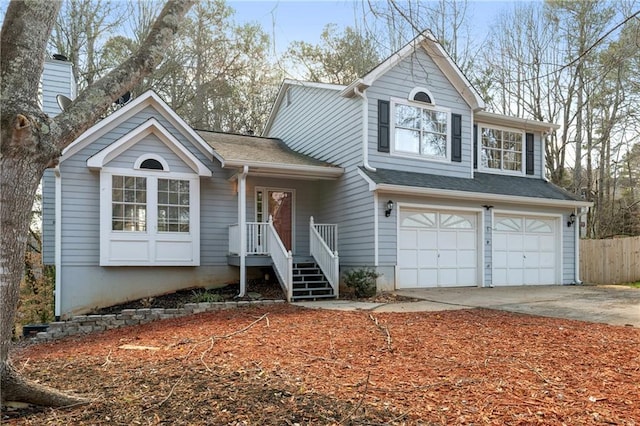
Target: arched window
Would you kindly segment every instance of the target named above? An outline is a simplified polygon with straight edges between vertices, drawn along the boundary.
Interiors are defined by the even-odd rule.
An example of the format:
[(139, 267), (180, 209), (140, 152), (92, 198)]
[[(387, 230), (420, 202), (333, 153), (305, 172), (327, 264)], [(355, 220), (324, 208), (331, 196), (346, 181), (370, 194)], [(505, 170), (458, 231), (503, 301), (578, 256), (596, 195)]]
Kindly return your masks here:
[(146, 153), (137, 158), (134, 164), (134, 169), (155, 170), (160, 171), (164, 171), (169, 172), (170, 170), (168, 162), (161, 156), (156, 154)]
[(150, 158), (149, 158), (147, 159), (146, 159), (141, 163), (139, 168), (142, 169), (160, 170), (164, 170), (164, 168), (162, 164), (158, 160)]
[(410, 93), (408, 99), (414, 101), (435, 105), (435, 101), (433, 96), (429, 90), (425, 88), (421, 87), (415, 87)]

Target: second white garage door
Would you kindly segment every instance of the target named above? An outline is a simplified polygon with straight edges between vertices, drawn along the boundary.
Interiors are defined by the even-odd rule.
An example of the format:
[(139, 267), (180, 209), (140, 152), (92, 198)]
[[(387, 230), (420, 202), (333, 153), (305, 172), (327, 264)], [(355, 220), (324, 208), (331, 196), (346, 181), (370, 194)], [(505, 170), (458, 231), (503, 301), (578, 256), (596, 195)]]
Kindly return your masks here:
[(398, 288), (439, 287), (474, 286), (478, 284), (478, 235), (477, 213), (401, 208), (398, 247)]
[(493, 244), (493, 285), (533, 285), (558, 284), (559, 256), (558, 220), (553, 218), (511, 214), (495, 214), (494, 219)]

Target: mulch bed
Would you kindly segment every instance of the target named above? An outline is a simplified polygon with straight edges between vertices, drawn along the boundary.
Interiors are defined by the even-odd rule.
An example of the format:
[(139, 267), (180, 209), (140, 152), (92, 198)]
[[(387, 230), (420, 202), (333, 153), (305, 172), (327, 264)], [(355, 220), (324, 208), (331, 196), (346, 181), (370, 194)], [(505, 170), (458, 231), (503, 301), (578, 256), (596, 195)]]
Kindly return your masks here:
[(16, 367), (29, 377), (52, 386), (91, 397), (92, 404), (63, 409), (36, 408), (2, 413), (7, 424), (44, 425), (190, 425), (199, 424), (222, 425), (444, 425), (459, 424), (522, 425), (539, 424), (558, 425), (597, 424), (640, 425), (640, 329), (482, 310), (409, 313), (342, 312), (305, 309), (285, 304), (220, 311), (126, 328), (17, 349), (14, 355)]

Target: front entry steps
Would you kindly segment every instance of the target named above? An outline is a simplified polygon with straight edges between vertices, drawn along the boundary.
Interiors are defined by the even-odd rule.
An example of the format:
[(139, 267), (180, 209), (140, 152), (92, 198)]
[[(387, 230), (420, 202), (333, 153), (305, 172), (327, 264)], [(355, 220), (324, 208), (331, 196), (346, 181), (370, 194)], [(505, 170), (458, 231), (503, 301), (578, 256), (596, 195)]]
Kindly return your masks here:
[(333, 289), (319, 267), (311, 257), (304, 258), (294, 258), (293, 267), (293, 288), (292, 301), (313, 300), (332, 298), (336, 298)]

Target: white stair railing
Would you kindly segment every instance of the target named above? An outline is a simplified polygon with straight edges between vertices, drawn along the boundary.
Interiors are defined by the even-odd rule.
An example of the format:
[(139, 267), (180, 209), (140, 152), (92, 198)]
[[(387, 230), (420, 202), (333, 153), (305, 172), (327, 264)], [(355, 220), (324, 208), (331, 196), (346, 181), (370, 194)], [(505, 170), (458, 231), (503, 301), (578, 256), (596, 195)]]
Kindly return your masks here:
[(310, 219), (310, 253), (313, 257), (332, 287), (336, 297), (339, 297), (339, 259), (337, 250), (332, 250), (323, 237), (324, 236), (329, 237), (334, 249), (337, 244), (337, 225), (321, 224), (315, 224), (312, 216)]
[(247, 222), (247, 254), (260, 255), (269, 255), (269, 248), (267, 234), (268, 223), (260, 222)]
[(278, 235), (273, 223), (272, 217), (270, 215), (267, 227), (267, 244), (269, 248), (275, 271), (284, 287), (286, 292), (287, 301), (291, 301), (293, 293), (293, 259), (292, 252), (285, 247)]

